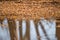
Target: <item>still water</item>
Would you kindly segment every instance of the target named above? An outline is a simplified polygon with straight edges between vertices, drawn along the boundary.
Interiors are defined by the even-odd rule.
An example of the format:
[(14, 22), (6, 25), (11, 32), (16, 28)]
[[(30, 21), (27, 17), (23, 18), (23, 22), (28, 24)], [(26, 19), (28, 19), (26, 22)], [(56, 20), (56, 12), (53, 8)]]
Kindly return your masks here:
[[(57, 40), (56, 35), (56, 24), (55, 20), (51, 19), (52, 20), (48, 21), (44, 19), (40, 20), (40, 21), (43, 25), (49, 39), (52, 40)], [(9, 31), (7, 19), (6, 19), (2, 22), (3, 24), (2, 26), (0, 22), (0, 40), (11, 40)], [(35, 25), (33, 20), (30, 20), (30, 40), (37, 40), (37, 33), (36, 35)], [(43, 29), (42, 29), (40, 24), (38, 22), (38, 29), (40, 37), (41, 40), (48, 40), (47, 37), (46, 38), (44, 31), (43, 33)], [(24, 19), (22, 22), (22, 26), (23, 38), (25, 36), (26, 30), (26, 21)], [(19, 40), (20, 40), (20, 36), (18, 35), (20, 35), (19, 30), (19, 21), (16, 21), (16, 25), (17, 31), (16, 29), (17, 33), (18, 37), (17, 35), (18, 39)]]

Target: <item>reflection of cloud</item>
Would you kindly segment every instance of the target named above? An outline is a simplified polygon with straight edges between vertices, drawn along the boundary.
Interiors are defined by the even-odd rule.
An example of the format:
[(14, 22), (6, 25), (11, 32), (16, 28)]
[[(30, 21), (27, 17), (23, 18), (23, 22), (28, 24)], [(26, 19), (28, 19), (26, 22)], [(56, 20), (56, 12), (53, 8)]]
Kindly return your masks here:
[(22, 22), (22, 26), (23, 36), (25, 36), (26, 30), (26, 21), (24, 19)]
[(37, 36), (34, 23), (32, 19), (30, 22), (30, 36), (31, 40), (37, 40)]
[[(4, 26), (3, 28), (0, 24), (0, 40), (10, 40), (9, 30), (8, 27)], [(5, 21), (4, 19), (3, 24), (6, 25), (8, 24), (6, 19)]]

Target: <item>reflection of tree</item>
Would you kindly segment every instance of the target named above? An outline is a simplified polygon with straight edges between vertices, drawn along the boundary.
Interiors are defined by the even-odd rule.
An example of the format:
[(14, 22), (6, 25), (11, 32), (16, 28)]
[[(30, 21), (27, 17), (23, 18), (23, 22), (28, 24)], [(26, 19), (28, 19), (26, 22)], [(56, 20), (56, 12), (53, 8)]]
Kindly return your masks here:
[[(56, 34), (55, 31), (56, 30), (55, 27), (56, 27), (55, 19), (49, 19), (50, 20), (42, 19), (39, 21), (39, 23), (42, 30), (42, 29), (47, 39), (47, 40), (52, 40), (53, 39), (53, 40), (56, 40), (55, 35)], [(53, 29), (52, 28), (53, 28)], [(53, 35), (53, 36), (52, 36)], [(53, 37), (53, 38), (52, 38)]]
[(50, 40), (48, 36), (44, 27), (40, 21), (39, 24), (41, 25), (41, 29), (42, 28), (44, 33), (47, 38), (47, 40)]
[[(43, 18), (43, 19), (40, 19), (40, 20), (33, 20), (31, 21), (31, 20), (26, 21), (26, 20), (23, 20), (21, 21), (21, 20), (19, 20), (19, 31), (20, 33), (19, 33), (19, 36), (21, 40), (25, 40), (26, 38), (27, 40), (32, 40), (32, 39), (35, 40), (36, 39), (36, 40), (40, 40), (40, 39), (42, 40), (41, 38), (43, 38), (48, 40), (54, 39), (54, 37), (53, 38), (50, 38), (50, 36), (54, 36), (55, 35), (55, 29), (54, 28), (55, 28), (56, 24), (55, 24), (55, 19), (49, 19), (49, 21)], [(18, 40), (18, 38), (17, 38), (17, 33), (16, 33), (18, 31), (16, 26), (16, 22), (14, 20), (8, 20), (8, 24), (7, 23), (4, 23), (2, 21), (0, 21), (0, 31), (2, 32), (0, 33), (1, 36), (1, 33), (3, 34), (5, 32), (7, 35), (5, 35), (6, 36), (8, 35), (9, 36), (9, 33), (7, 33), (8, 32), (8, 30), (10, 31), (10, 35), (12, 40), (15, 40), (15, 39)], [(48, 32), (49, 31), (50, 33), (51, 31), (49, 31), (49, 30), (52, 30), (53, 33), (51, 33), (52, 35), (49, 34)], [(42, 32), (44, 33), (44, 36), (43, 36), (40, 34)], [(25, 21), (25, 26), (24, 26), (24, 22), (23, 21)], [(8, 24), (9, 24), (9, 29), (8, 29)], [(2, 37), (0, 37), (3, 40), (3, 36)], [(39, 30), (42, 29), (42, 31)], [(2, 25), (3, 27), (1, 27)], [(22, 26), (24, 26), (23, 28)], [(24, 29), (26, 27), (26, 29)], [(23, 36), (23, 34), (25, 35)], [(53, 30), (52, 30), (53, 27)], [(38, 24), (40, 24), (38, 25)], [(47, 27), (49, 27), (47, 28)], [(4, 28), (2, 29), (2, 28)], [(48, 31), (47, 30), (48, 29)], [(1, 30), (2, 30), (2, 31)], [(54, 30), (54, 31), (53, 30)], [(5, 38), (6, 38), (6, 37)], [(45, 38), (44, 38), (45, 37)], [(8, 39), (7, 39), (8, 40)]]
[(40, 36), (38, 35), (40, 35), (38, 29), (38, 21), (40, 20), (35, 20), (34, 24), (35, 22), (35, 26), (37, 37), (37, 39), (40, 40)]

